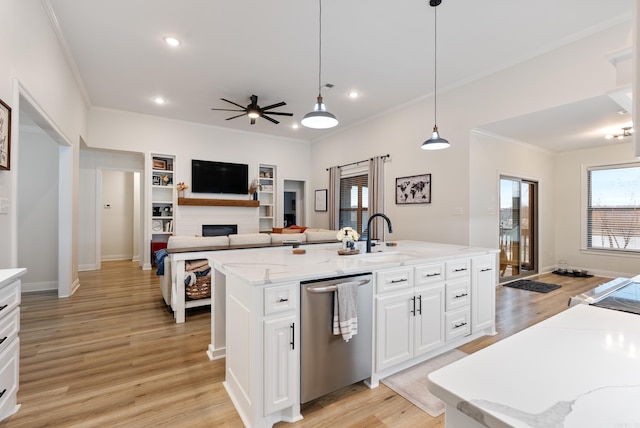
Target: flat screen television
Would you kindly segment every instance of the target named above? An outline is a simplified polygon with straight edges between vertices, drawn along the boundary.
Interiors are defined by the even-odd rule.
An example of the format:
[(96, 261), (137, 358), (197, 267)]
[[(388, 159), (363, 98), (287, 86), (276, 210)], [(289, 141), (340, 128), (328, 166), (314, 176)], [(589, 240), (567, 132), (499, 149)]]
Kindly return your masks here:
[(198, 160), (192, 159), (192, 193), (215, 193), (238, 194), (247, 194), (249, 185), (248, 182), (248, 165), (232, 163)]

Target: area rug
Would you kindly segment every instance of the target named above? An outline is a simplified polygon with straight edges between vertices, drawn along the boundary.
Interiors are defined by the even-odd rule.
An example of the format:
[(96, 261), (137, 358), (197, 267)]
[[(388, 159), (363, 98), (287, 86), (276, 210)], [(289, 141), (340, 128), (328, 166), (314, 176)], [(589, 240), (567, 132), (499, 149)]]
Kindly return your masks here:
[(468, 355), (464, 352), (454, 349), (431, 359), (381, 380), (386, 385), (394, 391), (427, 413), (431, 416), (436, 417), (440, 415), (444, 412), (444, 402), (427, 390), (427, 375), (432, 372), (464, 357)]
[(551, 291), (555, 290), (562, 287), (560, 285), (552, 284), (530, 280), (519, 280), (512, 282), (503, 284), (504, 286), (531, 291), (543, 293), (547, 293)]

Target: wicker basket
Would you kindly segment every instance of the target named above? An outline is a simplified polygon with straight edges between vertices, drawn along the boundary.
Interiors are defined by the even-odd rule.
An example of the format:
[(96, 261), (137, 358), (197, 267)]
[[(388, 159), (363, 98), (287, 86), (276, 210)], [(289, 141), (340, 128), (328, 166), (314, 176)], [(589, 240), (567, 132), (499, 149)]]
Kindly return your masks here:
[(211, 297), (211, 275), (196, 277), (196, 283), (186, 286), (185, 291), (187, 298), (192, 299), (202, 299)]

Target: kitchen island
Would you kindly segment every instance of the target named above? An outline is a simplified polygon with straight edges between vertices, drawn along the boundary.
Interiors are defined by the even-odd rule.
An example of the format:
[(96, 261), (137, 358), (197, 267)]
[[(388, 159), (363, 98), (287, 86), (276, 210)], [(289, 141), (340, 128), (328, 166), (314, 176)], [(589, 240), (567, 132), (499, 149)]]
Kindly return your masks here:
[(630, 428), (640, 427), (640, 321), (638, 315), (585, 305), (578, 305), (430, 374), (428, 379), (428, 389), (446, 402), (446, 428), (501, 427), (555, 427), (576, 428), (593, 427)]
[[(210, 358), (226, 355), (226, 372), (224, 385), (245, 425), (249, 427), (270, 427), (279, 420), (293, 422), (300, 419), (300, 309), (301, 283), (305, 281), (340, 278), (371, 273), (373, 278), (374, 300), (372, 307), (374, 340), (370, 350), (373, 368), (368, 384), (374, 388), (380, 379), (486, 334), (495, 334), (495, 288), (497, 284), (497, 250), (413, 241), (398, 241), (395, 246), (377, 245), (373, 253), (344, 256), (338, 255), (339, 243), (302, 246), (305, 254), (294, 254), (291, 247), (196, 253), (199, 258), (207, 257), (214, 270), (212, 301), (212, 341), (208, 351)], [(364, 243), (357, 243), (360, 251), (364, 252)]]

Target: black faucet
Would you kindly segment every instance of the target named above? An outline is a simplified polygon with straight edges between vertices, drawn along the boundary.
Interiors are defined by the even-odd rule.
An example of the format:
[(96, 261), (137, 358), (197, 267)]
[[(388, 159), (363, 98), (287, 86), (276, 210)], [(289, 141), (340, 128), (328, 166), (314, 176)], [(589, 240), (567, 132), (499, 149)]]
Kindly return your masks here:
[(367, 253), (371, 253), (371, 235), (370, 226), (373, 219), (377, 217), (381, 217), (386, 220), (386, 221), (388, 225), (388, 229), (389, 233), (393, 233), (392, 229), (392, 225), (390, 220), (385, 214), (381, 213), (376, 213), (369, 217), (367, 225), (367, 232), (366, 251)]

